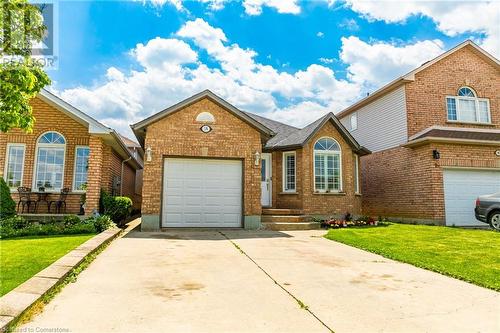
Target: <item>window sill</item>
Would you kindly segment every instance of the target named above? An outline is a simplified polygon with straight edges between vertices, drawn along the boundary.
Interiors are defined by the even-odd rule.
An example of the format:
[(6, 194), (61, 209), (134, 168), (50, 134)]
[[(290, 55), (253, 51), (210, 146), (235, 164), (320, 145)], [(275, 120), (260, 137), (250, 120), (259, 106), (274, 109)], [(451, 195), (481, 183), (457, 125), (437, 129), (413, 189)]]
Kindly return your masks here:
[(282, 191), (284, 192), (280, 192), (279, 195), (297, 195), (300, 193), (296, 192), (292, 192)]
[(344, 196), (347, 194), (344, 192), (328, 192), (330, 193), (324, 192), (313, 192), (313, 195), (327, 195), (340, 196)]
[(355, 193), (355, 196), (357, 196), (361, 197), (363, 195), (360, 193)]
[(464, 125), (475, 125), (489, 127), (493, 127), (496, 125), (492, 123), (476, 122), (471, 122), (459, 121), (447, 120), (446, 122), (447, 124)]

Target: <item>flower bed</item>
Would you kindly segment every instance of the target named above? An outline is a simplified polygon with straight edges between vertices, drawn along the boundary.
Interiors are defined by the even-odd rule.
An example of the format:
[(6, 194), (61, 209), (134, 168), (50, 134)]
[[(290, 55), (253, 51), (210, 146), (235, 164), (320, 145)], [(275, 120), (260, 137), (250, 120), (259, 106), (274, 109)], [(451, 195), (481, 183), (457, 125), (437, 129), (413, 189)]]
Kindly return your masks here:
[(324, 220), (320, 220), (322, 229), (323, 228), (329, 229), (334, 228), (361, 227), (368, 226), (377, 226), (385, 224), (378, 221), (372, 217), (366, 216), (353, 220), (351, 219), (350, 214), (346, 214), (345, 218), (339, 219), (332, 218)]

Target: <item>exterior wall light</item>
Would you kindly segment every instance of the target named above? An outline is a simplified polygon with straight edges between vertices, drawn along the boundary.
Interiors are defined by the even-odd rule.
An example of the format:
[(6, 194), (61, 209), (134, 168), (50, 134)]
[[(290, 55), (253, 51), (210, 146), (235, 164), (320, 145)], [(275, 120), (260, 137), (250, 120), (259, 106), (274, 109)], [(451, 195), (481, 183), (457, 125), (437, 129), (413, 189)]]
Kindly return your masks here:
[(440, 152), (436, 149), (434, 149), (433, 152), (433, 159), (438, 160), (440, 159)]
[(149, 145), (146, 150), (146, 160), (147, 162), (151, 162), (152, 160), (152, 149)]
[(260, 161), (260, 154), (259, 152), (255, 152), (254, 154), (254, 158), (255, 166), (258, 166)]

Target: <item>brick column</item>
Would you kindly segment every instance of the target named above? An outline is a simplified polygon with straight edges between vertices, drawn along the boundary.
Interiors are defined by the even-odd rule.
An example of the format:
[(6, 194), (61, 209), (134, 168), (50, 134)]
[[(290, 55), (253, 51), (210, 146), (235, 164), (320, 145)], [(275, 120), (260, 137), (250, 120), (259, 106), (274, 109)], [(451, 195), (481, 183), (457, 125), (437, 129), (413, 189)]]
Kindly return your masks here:
[(103, 154), (104, 144), (101, 138), (96, 137), (91, 135), (89, 141), (90, 153), (88, 165), (88, 173), (87, 190), (85, 210), (86, 215), (92, 214), (93, 210), (99, 210), (99, 202), (101, 185), (102, 181), (103, 161)]

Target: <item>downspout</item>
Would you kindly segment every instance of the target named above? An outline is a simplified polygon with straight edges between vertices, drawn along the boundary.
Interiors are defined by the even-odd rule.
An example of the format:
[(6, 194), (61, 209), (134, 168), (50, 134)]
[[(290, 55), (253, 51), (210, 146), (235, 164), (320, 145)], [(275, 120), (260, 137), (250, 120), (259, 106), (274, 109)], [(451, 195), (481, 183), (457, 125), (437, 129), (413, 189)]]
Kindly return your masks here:
[(124, 168), (124, 164), (132, 159), (132, 156), (131, 156), (125, 160), (124, 159), (121, 163), (121, 170), (120, 187), (120, 196), (124, 195), (123, 194), (123, 180)]

